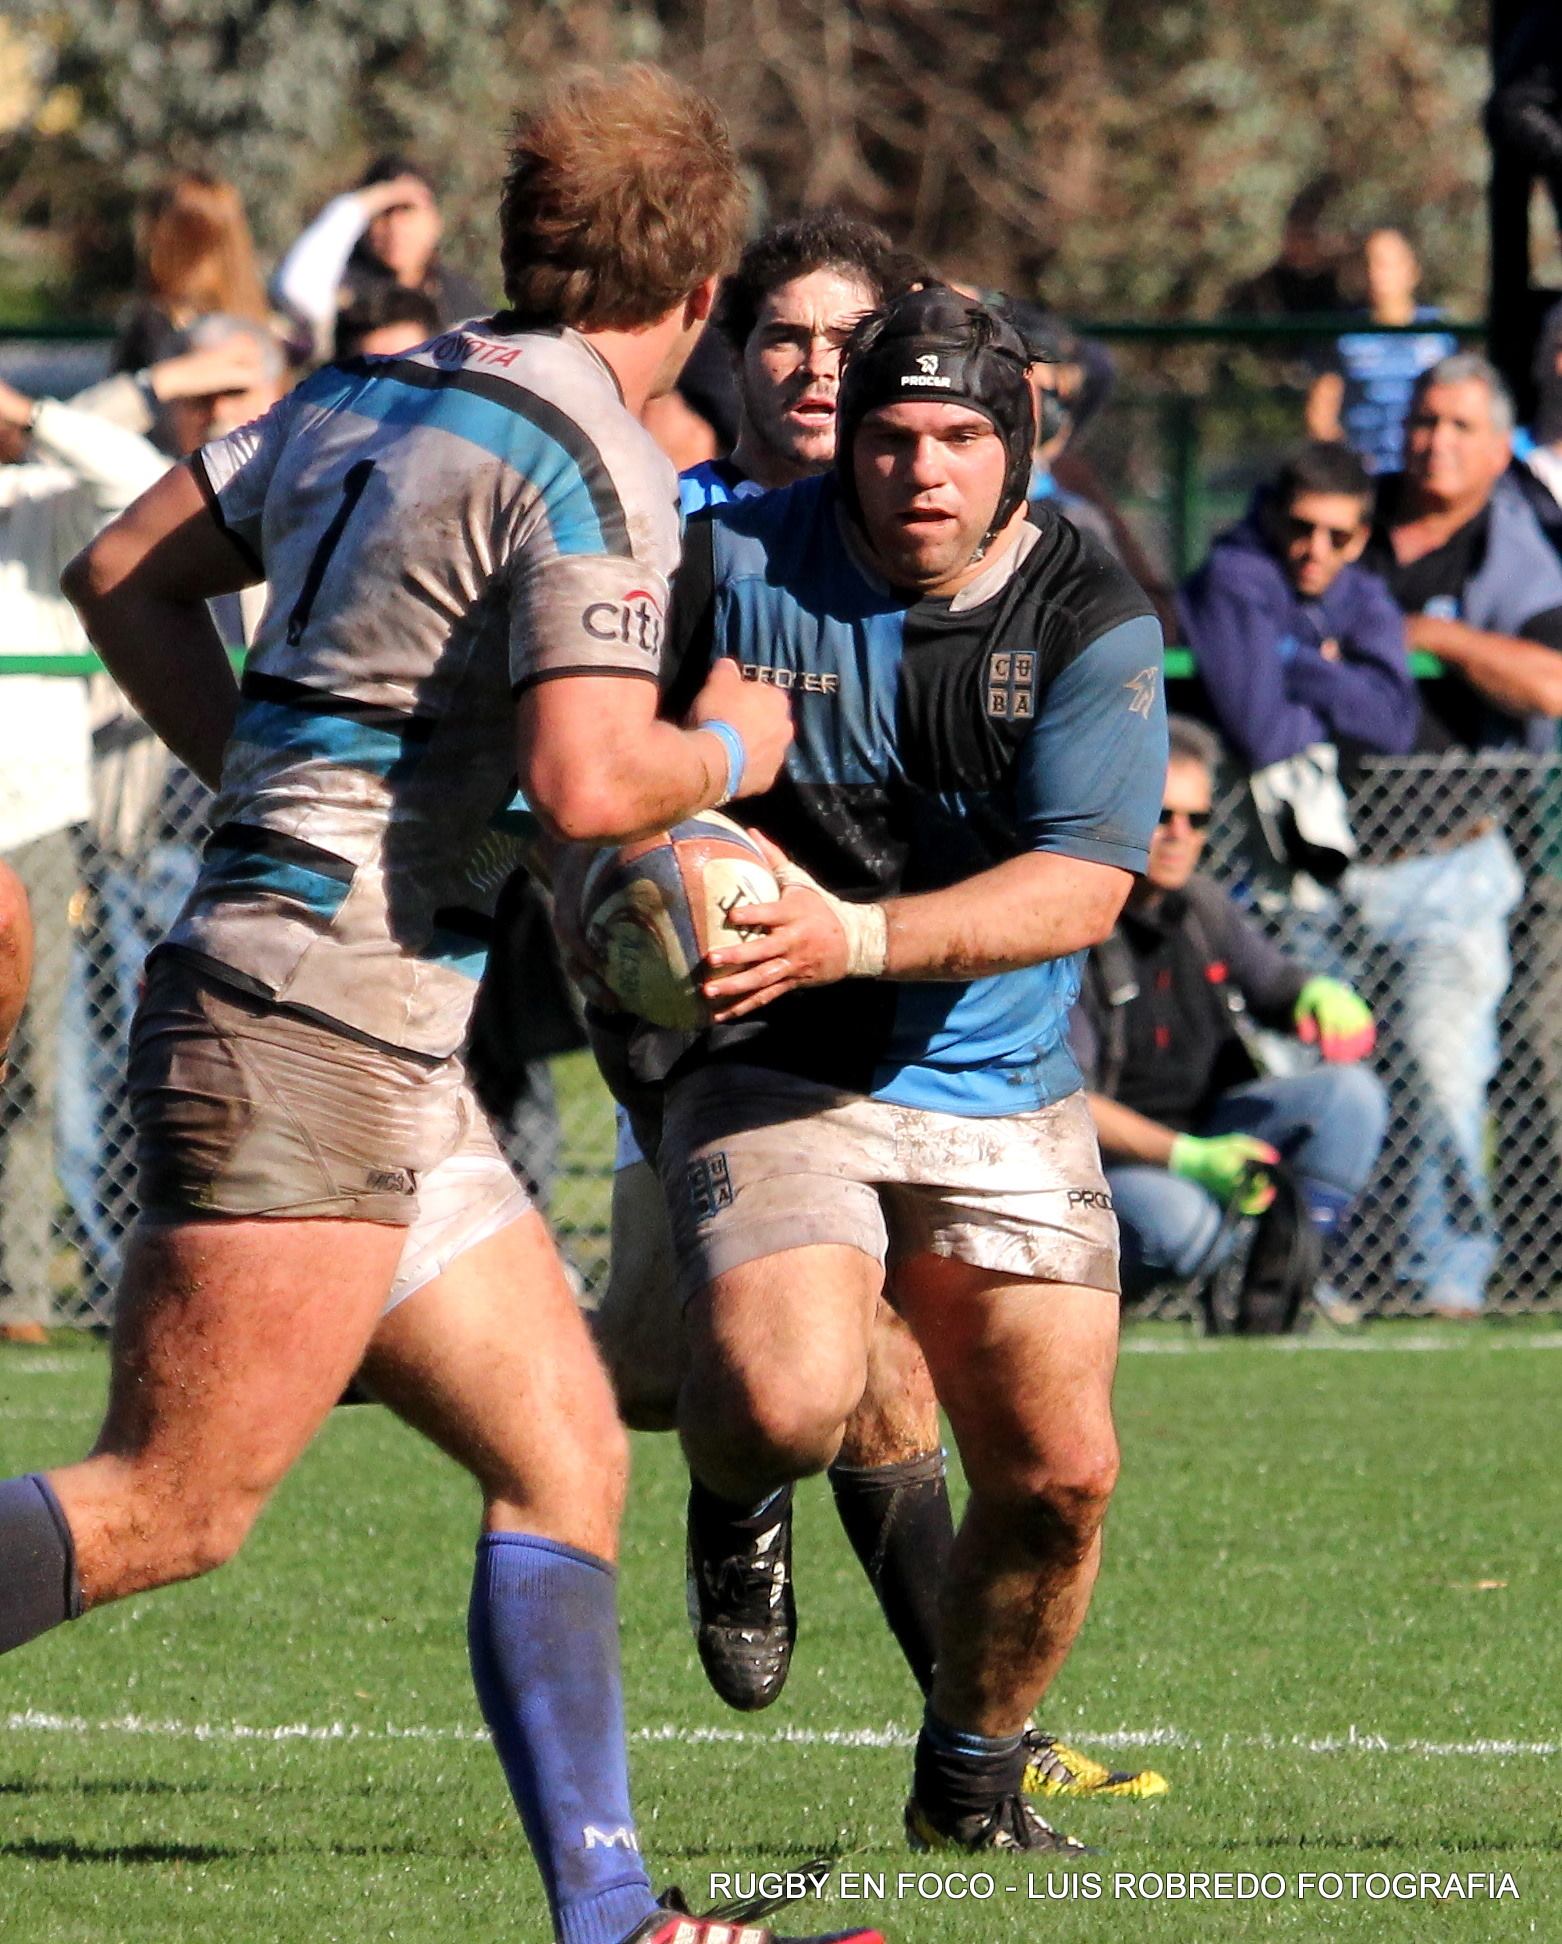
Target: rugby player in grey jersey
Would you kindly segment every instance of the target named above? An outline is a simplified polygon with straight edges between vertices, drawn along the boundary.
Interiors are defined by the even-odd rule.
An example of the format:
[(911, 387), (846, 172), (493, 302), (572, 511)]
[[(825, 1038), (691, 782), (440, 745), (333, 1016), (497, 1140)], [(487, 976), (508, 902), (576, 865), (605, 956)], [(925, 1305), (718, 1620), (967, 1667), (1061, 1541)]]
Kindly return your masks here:
[[(635, 416), (677, 374), (739, 235), (744, 203), (726, 127), (705, 98), (646, 67), (567, 84), (516, 130), (499, 218), (508, 308), (400, 357), (325, 368), (261, 420), (208, 447), (153, 488), (71, 566), (66, 585), (111, 670), (172, 749), (219, 792), (201, 876), (171, 935), (152, 957), (129, 1062), (143, 1214), (127, 1253), (104, 1428), (83, 1463), (0, 1483), (0, 1651), (109, 1601), (208, 1571), (230, 1557), (355, 1370), (380, 1398), (472, 1471), (484, 1498), (469, 1627), (475, 1685), (539, 1865), (562, 1944), (699, 1943), (713, 1927), (656, 1906), (638, 1852), (625, 1771), (612, 1566), (626, 1459), (610, 1396), (546, 1231), (498, 1153), (460, 1062), (485, 925), (464, 869), (518, 778), (542, 823), (561, 836), (617, 840), (768, 783), (791, 736), (784, 699), (725, 676), (702, 689), (688, 730), (655, 721), (660, 621), (678, 545), (673, 476)], [(204, 603), (266, 577), (272, 595), (242, 682), (236, 687)]]

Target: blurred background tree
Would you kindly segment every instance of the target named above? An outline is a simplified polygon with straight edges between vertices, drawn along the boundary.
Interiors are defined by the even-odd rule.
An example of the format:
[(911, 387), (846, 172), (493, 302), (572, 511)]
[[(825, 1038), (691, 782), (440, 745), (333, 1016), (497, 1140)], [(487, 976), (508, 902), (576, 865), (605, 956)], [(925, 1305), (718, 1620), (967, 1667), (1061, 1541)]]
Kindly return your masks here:
[(1170, 317), (1213, 314), (1228, 286), (1272, 261), (1286, 207), (1302, 183), (1329, 174), (1341, 185), (1327, 217), (1342, 241), (1378, 221), (1407, 225), (1424, 255), (1427, 294), (1463, 316), (1479, 311), (1483, 292), (1485, 151), (1478, 113), (1487, 88), (1485, 0), (1310, 0), (971, 0), (448, 0), (437, 8), (396, 0), (10, 0), (0, 48), (0, 309), (100, 310), (128, 288), (132, 200), (170, 166), (200, 166), (228, 176), (243, 190), (262, 249), (273, 256), (314, 209), (380, 148), (410, 148), (438, 178), (451, 228), (448, 255), (493, 288), (491, 226), (503, 124), (563, 62), (649, 55), (703, 82), (728, 110), (767, 215), (834, 198), (860, 207), (954, 273), (1013, 288), (1036, 288), (1075, 314)]

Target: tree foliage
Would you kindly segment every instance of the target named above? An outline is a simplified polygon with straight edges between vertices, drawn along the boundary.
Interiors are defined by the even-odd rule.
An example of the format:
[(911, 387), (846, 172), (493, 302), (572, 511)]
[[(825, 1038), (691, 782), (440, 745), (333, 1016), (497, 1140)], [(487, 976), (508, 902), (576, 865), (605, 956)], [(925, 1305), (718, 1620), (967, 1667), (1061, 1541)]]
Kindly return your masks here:
[(49, 51), (51, 99), (75, 104), (67, 126), (24, 125), (0, 145), (0, 215), (70, 232), (79, 242), (67, 296), (83, 299), (121, 276), (127, 199), (171, 165), (197, 163), (230, 176), (244, 189), (262, 245), (272, 251), (378, 147), (409, 146), (441, 177), (458, 257), (492, 281), (490, 230), (505, 120), (564, 62), (651, 55), (702, 81), (727, 108), (769, 214), (836, 199), (861, 207), (952, 271), (1013, 287), (1041, 287), (1058, 306), (1093, 315), (1195, 315), (1216, 310), (1223, 289), (1271, 259), (1286, 205), (1301, 183), (1326, 171), (1338, 177), (1341, 231), (1376, 220), (1407, 223), (1423, 248), (1430, 294), (1466, 313), (1481, 302), (1483, 149), (1477, 117), (1486, 85), (1484, 0), (1309, 0), (963, 0), (463, 0), (70, 0), (11, 0), (11, 10)]

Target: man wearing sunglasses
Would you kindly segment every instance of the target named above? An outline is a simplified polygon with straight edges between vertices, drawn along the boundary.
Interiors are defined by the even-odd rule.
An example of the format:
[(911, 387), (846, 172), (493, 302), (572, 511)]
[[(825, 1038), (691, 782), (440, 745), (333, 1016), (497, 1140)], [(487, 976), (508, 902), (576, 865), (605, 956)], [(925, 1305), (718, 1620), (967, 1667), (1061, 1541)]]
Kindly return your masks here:
[[(1325, 1240), (1337, 1230), (1371, 1175), (1387, 1124), (1383, 1089), (1358, 1063), (1375, 1044), (1372, 1014), (1350, 988), (1292, 962), (1249, 922), (1213, 882), (1197, 875), (1210, 819), (1217, 740), (1198, 723), (1173, 716), (1163, 805), (1147, 865), (1110, 940), (1093, 950), (1071, 1029), (1119, 1223), (1124, 1296), (1199, 1273), (1218, 1257), (1227, 1205), (1258, 1214), (1275, 1195), (1266, 1170), (1284, 1157), (1293, 1169), (1309, 1214)], [(1243, 1029), (1245, 1016), (1319, 1047), (1323, 1065), (1290, 1077), (1260, 1077)]]
[(1316, 442), (1303, 448), (1260, 495), (1247, 519), (1217, 540), (1209, 558), (1178, 593), (1178, 614), (1212, 714), (1226, 745), (1250, 771), (1258, 771), (1323, 743), (1345, 753), (1403, 754), (1415, 740), (1419, 704), (1408, 667), (1404, 618), (1380, 578), (1357, 565), (1369, 541), (1373, 488), (1357, 456), (1344, 446)]

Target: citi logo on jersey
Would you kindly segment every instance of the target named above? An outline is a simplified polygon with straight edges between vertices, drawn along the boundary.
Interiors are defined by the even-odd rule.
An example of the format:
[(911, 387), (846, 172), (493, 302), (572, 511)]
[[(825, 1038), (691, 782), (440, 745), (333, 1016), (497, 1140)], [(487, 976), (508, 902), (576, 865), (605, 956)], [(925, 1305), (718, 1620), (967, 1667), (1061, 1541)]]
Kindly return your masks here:
[(663, 615), (659, 598), (649, 590), (632, 590), (620, 600), (591, 602), (582, 612), (581, 625), (596, 640), (636, 647), (651, 657), (659, 657), (663, 640)]

